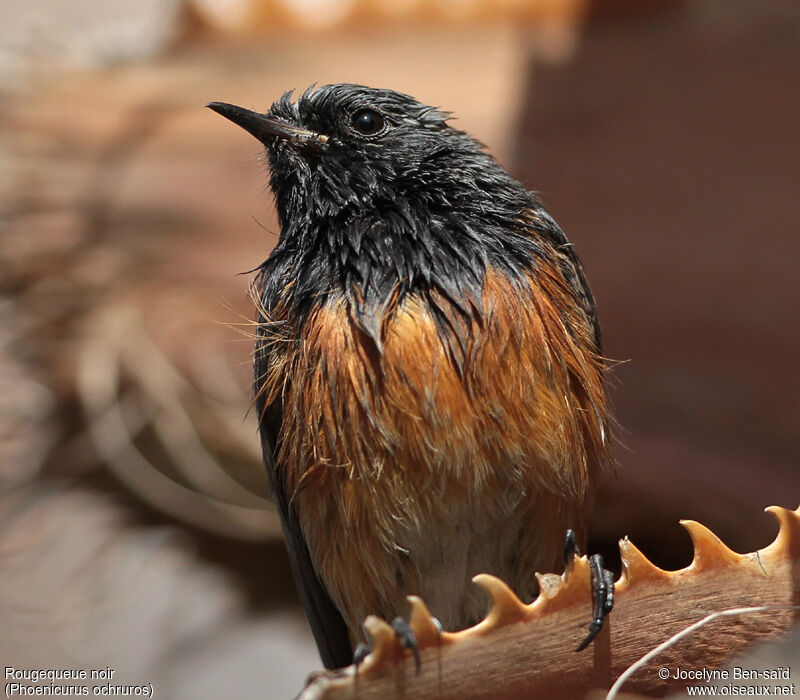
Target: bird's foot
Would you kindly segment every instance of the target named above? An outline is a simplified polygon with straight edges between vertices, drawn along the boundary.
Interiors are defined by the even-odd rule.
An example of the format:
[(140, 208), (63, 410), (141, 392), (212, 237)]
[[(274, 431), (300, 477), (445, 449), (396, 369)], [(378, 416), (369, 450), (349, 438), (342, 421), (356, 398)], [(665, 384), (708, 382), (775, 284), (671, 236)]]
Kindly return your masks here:
[(580, 552), (577, 546), (576, 537), (576, 532), (571, 528), (566, 531), (565, 536), (563, 553), (566, 566), (569, 567), (576, 556), (580, 556)]
[[(420, 654), (416, 636), (407, 622), (402, 617), (397, 617), (392, 621), (391, 625), (401, 645), (411, 651), (415, 660), (416, 672), (419, 673), (421, 666)], [(357, 645), (353, 655), (353, 664), (357, 673), (360, 665), (369, 654), (371, 650), (369, 646), (362, 642)]]
[(419, 673), (421, 665), (420, 654), (416, 636), (406, 621), (402, 617), (397, 617), (392, 621), (391, 625), (395, 632), (401, 645), (411, 651), (415, 659), (416, 672)]
[[(588, 560), (590, 565), (593, 606), (593, 617), (588, 626), (589, 632), (585, 639), (579, 644), (575, 651), (582, 651), (593, 641), (603, 627), (605, 618), (611, 612), (614, 602), (614, 579), (613, 572), (604, 568), (601, 554), (590, 555)], [(575, 556), (581, 556), (576, 543), (576, 535), (572, 529), (566, 531), (564, 547), (564, 554), (567, 566), (569, 567)]]
[(371, 651), (370, 647), (366, 643), (360, 642), (356, 647), (353, 654), (353, 658), (352, 662), (354, 666), (357, 674), (359, 668), (361, 664)]

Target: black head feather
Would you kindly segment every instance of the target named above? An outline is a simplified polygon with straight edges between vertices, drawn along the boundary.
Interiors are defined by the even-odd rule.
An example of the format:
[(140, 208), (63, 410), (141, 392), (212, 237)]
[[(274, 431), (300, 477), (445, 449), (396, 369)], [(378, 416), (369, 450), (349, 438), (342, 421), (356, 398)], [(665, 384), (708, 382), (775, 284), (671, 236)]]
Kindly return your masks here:
[[(540, 235), (555, 239), (563, 235), (530, 192), (507, 173), (475, 138), (449, 125), (450, 114), (394, 91), (349, 84), (308, 88), (296, 102), (288, 91), (263, 115), (241, 110), (233, 116), (223, 111), (234, 107), (215, 103), (212, 107), (256, 134), (265, 144), (282, 232), (277, 246), (262, 267), (263, 302), (267, 310), (279, 299), (291, 281), (293, 311), (299, 319), (332, 295), (342, 295), (350, 305), (351, 317), (379, 347), (382, 316), (389, 298), (400, 299), (411, 291), (429, 298), (434, 315), (438, 313), (433, 299), (443, 299), (461, 314), (471, 316), (480, 306), (481, 287), (487, 265), (497, 266), (513, 278), (534, 267), (542, 250)], [(451, 335), (451, 322), (441, 317), (442, 330)]]

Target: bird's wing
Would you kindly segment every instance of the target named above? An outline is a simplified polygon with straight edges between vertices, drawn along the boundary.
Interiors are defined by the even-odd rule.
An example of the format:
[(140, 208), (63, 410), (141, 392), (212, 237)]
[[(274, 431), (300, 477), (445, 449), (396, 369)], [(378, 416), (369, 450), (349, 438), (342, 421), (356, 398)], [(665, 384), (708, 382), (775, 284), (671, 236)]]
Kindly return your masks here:
[(323, 663), (327, 669), (343, 668), (351, 663), (353, 652), (346, 625), (341, 614), (334, 604), (314, 568), (296, 513), (286, 486), (285, 475), (276, 460), (277, 449), (282, 419), (282, 407), (280, 397), (268, 404), (259, 387), (259, 378), (266, 376), (269, 366), (269, 352), (262, 346), (257, 346), (255, 357), (256, 399), (263, 456), (272, 484), (273, 495), (280, 514), (292, 571), (305, 611)]
[(587, 280), (582, 264), (574, 248), (563, 231), (552, 217), (545, 210), (537, 212), (540, 223), (544, 226), (544, 232), (557, 245), (559, 250), (565, 257), (567, 263), (566, 268), (562, 264), (562, 272), (581, 300), (587, 317), (592, 324), (595, 336), (595, 342), (598, 353), (602, 353), (602, 343), (601, 332), (597, 315), (595, 301)]

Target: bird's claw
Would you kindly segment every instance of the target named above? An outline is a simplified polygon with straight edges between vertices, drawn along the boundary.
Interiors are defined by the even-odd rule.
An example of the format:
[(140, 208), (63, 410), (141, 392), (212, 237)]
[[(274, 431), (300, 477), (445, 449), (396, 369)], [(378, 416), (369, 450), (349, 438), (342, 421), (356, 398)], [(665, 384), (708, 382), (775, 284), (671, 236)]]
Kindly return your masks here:
[[(576, 649), (576, 652), (582, 651), (594, 640), (602, 628), (606, 616), (611, 612), (614, 602), (614, 578), (612, 572), (604, 568), (601, 554), (590, 555), (588, 560), (590, 566), (593, 603), (593, 617), (588, 626), (589, 633)], [(568, 529), (565, 534), (564, 549), (564, 556), (567, 568), (571, 565), (575, 557), (580, 555), (574, 530)]]
[(353, 658), (352, 662), (354, 666), (357, 674), (360, 665), (369, 654), (371, 651), (370, 647), (366, 643), (360, 642), (356, 647), (353, 654)]
[[(416, 636), (406, 621), (402, 617), (397, 617), (392, 621), (391, 625), (401, 645), (411, 651), (415, 659), (416, 672), (419, 673), (421, 666), (420, 654)], [(360, 665), (371, 651), (370, 647), (366, 644), (362, 642), (356, 646), (353, 656), (353, 663), (357, 674)]]
[(402, 617), (397, 617), (392, 621), (391, 625), (395, 632), (402, 646), (410, 650), (413, 654), (417, 673), (420, 673), (421, 663), (420, 654), (416, 636), (406, 621)]
[(589, 557), (591, 576), (592, 595), (594, 604), (593, 618), (589, 625), (589, 632), (585, 639), (578, 646), (575, 651), (582, 651), (593, 641), (602, 628), (606, 617), (611, 612), (614, 602), (614, 578), (612, 572), (604, 568), (602, 556), (598, 553)]
[(577, 545), (575, 531), (570, 528), (565, 532), (564, 547), (563, 553), (567, 568), (571, 565), (576, 555), (581, 556)]

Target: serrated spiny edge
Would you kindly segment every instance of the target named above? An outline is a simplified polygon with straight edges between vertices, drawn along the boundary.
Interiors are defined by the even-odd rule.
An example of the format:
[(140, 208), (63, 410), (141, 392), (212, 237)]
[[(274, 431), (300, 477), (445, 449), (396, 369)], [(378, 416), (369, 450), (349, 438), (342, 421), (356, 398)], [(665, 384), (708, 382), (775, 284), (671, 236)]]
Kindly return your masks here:
[(777, 564), (782, 561), (789, 560), (797, 562), (800, 558), (800, 506), (795, 511), (777, 506), (770, 506), (764, 510), (774, 516), (779, 524), (779, 531), (774, 541), (769, 545), (756, 553), (760, 565), (769, 567)]
[(452, 641), (469, 636), (478, 636), (483, 635), (497, 628), (518, 622), (526, 618), (529, 607), (522, 603), (510, 587), (503, 580), (488, 574), (478, 574), (471, 580), (486, 593), (490, 601), (489, 610), (485, 618), (474, 626), (459, 632), (447, 634), (448, 640)]
[(368, 674), (382, 665), (386, 661), (390, 660), (394, 661), (401, 649), (394, 629), (385, 621), (378, 616), (370, 615), (364, 620), (363, 627), (367, 635), (371, 650), (369, 654), (364, 660), (358, 670), (359, 674)]
[[(591, 602), (590, 571), (587, 556), (577, 557), (562, 575), (535, 573), (541, 592), (530, 605), (524, 604), (504, 581), (488, 574), (478, 574), (472, 581), (486, 592), (490, 600), (490, 606), (485, 618), (474, 626), (458, 632), (440, 632), (424, 602), (416, 596), (408, 596), (411, 607), (410, 625), (416, 636), (420, 650), (437, 645), (448, 645), (470, 637), (482, 636), (501, 627), (536, 618), (575, 604)], [(623, 594), (633, 587), (647, 583), (671, 583), (677, 586), (686, 575), (697, 575), (720, 567), (758, 569), (768, 575), (770, 567), (789, 560), (800, 562), (800, 506), (795, 510), (772, 506), (765, 509), (779, 521), (779, 531), (774, 541), (765, 548), (749, 554), (739, 554), (728, 548), (710, 529), (693, 520), (679, 521), (692, 538), (694, 554), (691, 564), (683, 569), (668, 571), (656, 566), (626, 537), (618, 542), (622, 565), (622, 575), (615, 585), (618, 594)], [(370, 616), (363, 622), (372, 644), (372, 651), (362, 664), (359, 673), (368, 673), (387, 661), (410, 656), (410, 652), (402, 648), (392, 627), (376, 616)]]
[(692, 541), (693, 547), (693, 559), (689, 567), (685, 571), (699, 572), (718, 567), (748, 565), (750, 561), (745, 555), (736, 553), (729, 548), (709, 529), (703, 525), (693, 520), (679, 520), (680, 524), (686, 529)]
[(591, 592), (591, 572), (587, 556), (574, 557), (572, 562), (561, 576), (535, 574), (540, 588), (538, 597), (529, 606), (529, 617), (537, 617), (571, 605), (580, 600), (585, 600), (587, 591)]
[(411, 612), (409, 616), (409, 624), (416, 637), (419, 648), (425, 648), (441, 644), (442, 640), (442, 631), (435, 621), (423, 600), (417, 596), (408, 596), (407, 599), (411, 606)]
[(617, 592), (628, 591), (633, 585), (639, 585), (645, 582), (662, 582), (668, 580), (670, 573), (654, 565), (628, 538), (625, 537), (618, 542), (622, 566), (621, 576), (615, 585)]

